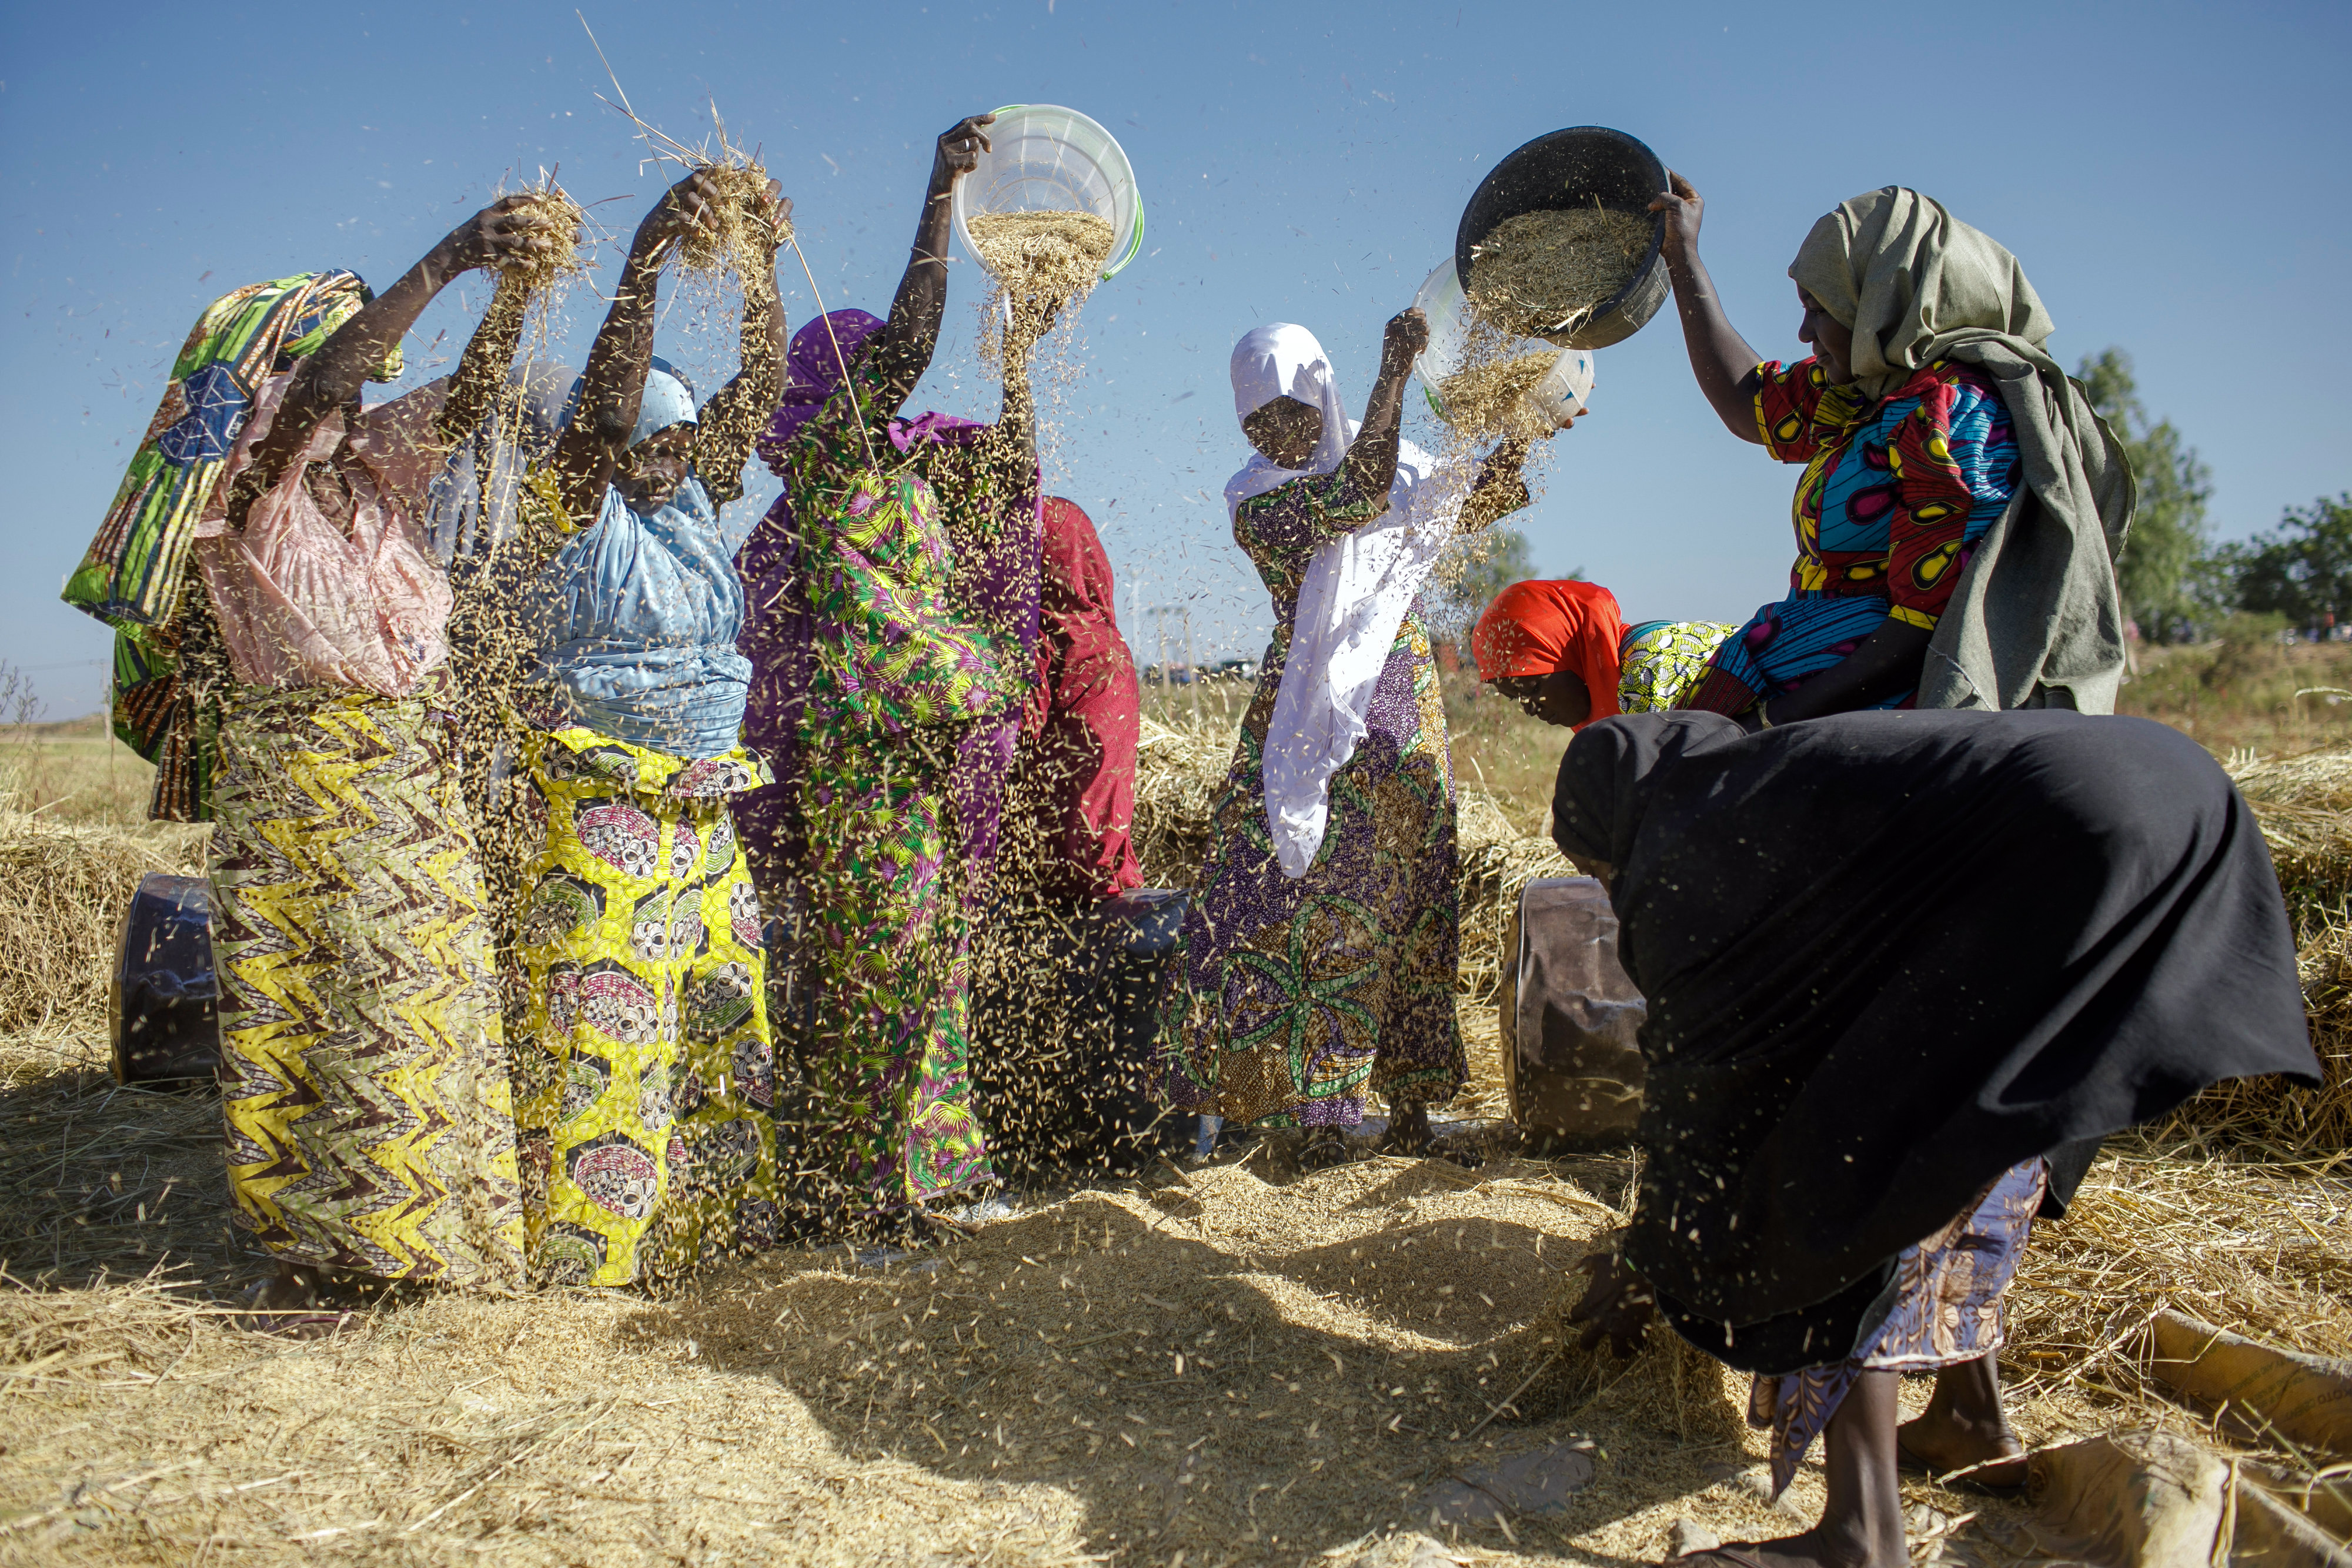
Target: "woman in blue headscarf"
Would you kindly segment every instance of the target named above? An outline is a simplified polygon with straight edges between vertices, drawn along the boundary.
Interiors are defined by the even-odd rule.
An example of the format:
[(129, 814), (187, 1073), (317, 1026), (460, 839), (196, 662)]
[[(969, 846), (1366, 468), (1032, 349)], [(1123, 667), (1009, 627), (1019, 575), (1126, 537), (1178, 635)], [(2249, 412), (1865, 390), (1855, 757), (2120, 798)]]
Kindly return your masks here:
[(520, 704), (530, 722), (515, 781), (522, 1040), (515, 1051), (528, 1254), (541, 1282), (611, 1286), (677, 1274), (715, 1254), (773, 1242), (772, 1051), (765, 1015), (759, 908), (727, 808), (727, 796), (764, 780), (765, 766), (739, 742), (749, 667), (734, 649), (745, 601), (731, 559), (748, 528), (721, 523), (719, 508), (739, 497), (753, 434), (776, 396), (784, 342), (772, 259), (789, 208), (770, 184), (751, 226), (765, 238), (765, 263), (744, 277), (740, 372), (699, 409), (687, 380), (650, 353), (658, 274), (674, 244), (730, 198), (707, 173), (693, 174), (668, 192), (638, 230), (612, 308), (587, 361), (566, 429), (519, 506), (525, 550), (548, 557), (525, 596), (525, 620), (537, 651)]

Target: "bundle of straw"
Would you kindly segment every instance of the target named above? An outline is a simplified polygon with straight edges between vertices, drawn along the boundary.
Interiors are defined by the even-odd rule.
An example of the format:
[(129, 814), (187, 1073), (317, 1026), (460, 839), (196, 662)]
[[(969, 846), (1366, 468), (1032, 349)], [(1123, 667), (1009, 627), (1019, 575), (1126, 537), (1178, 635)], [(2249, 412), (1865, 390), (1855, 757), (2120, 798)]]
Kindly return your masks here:
[(540, 181), (518, 193), (526, 199), (519, 211), (534, 214), (543, 221), (552, 242), (547, 248), (509, 262), (500, 268), (501, 281), (511, 280), (533, 294), (588, 269), (579, 255), (578, 238), (585, 210), (549, 176), (543, 174)]
[(687, 270), (707, 273), (733, 270), (740, 277), (767, 267), (774, 246), (791, 238), (791, 222), (782, 219), (780, 229), (772, 225), (767, 196), (769, 176), (763, 165), (733, 149), (726, 149), (721, 160), (703, 162), (697, 170), (719, 187), (719, 198), (704, 222), (688, 232), (677, 249), (679, 262)]
[(0, 902), (0, 939), (13, 957), (0, 984), (0, 1035), (63, 1026), (91, 1027), (104, 1020), (117, 930), (141, 877), (149, 872), (201, 870), (201, 847), (207, 828), (157, 823), (136, 828), (68, 825), (0, 805), (0, 884), (13, 891)]

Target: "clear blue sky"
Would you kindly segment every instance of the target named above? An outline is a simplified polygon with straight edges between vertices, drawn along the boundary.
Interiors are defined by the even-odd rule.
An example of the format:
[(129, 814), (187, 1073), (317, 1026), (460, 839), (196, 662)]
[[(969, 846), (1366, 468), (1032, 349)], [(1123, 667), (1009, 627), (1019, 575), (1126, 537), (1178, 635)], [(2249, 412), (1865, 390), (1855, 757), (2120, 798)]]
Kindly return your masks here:
[[(2051, 350), (2066, 364), (2111, 343), (2135, 355), (2148, 407), (2173, 419), (2214, 469), (2219, 534), (2272, 526), (2284, 507), (2352, 486), (2347, 442), (2352, 9), (2337, 5), (1273, 5), (1228, 0), (1025, 0), (998, 6), (675, 4), (590, 5), (587, 12), (640, 114), (692, 141), (712, 99), (796, 199), (801, 238), (827, 301), (884, 308), (910, 238), (933, 138), (961, 115), (1013, 100), (1069, 103), (1111, 126), (1137, 166), (1149, 214), (1148, 255), (1092, 298), (1048, 484), (1094, 512), (1121, 578), (1151, 603), (1191, 602), (1203, 643), (1255, 652), (1265, 602), (1213, 499), (1243, 453), (1224, 377), (1231, 343), (1258, 320), (1294, 319), (1319, 333), (1360, 407), (1381, 325), (1449, 246), (1462, 204), (1484, 171), (1517, 143), (1563, 124), (1606, 123), (1642, 137), (1709, 198), (1704, 249), (1736, 322), (1764, 353), (1798, 355), (1788, 261), (1814, 216), (1855, 192), (1892, 182), (1918, 186), (2016, 251), (2059, 327)], [(96, 706), (106, 636), (54, 596), (108, 505), (184, 333), (207, 300), (242, 282), (336, 265), (385, 284), (508, 177), (550, 165), (625, 234), (657, 191), (569, 4), (478, 5), (11, 7), (0, 24), (0, 152), (9, 303), (0, 334), (0, 419), (13, 502), (0, 516), (0, 658), (30, 669), (58, 716)], [(1638, 617), (1744, 617), (1786, 580), (1790, 471), (1725, 434), (1695, 389), (1671, 312), (1601, 358), (1593, 419), (1554, 444), (1538, 506), (1520, 518), (1547, 570), (1583, 567)], [(948, 342), (918, 404), (986, 413), (970, 348), (978, 288), (959, 267)], [(411, 342), (412, 380), (434, 373), (469, 326), (452, 293)], [(664, 351), (709, 367), (732, 351), (677, 310)], [(581, 292), (572, 303), (572, 356), (601, 308)], [(783, 281), (793, 325), (812, 308), (789, 258)]]

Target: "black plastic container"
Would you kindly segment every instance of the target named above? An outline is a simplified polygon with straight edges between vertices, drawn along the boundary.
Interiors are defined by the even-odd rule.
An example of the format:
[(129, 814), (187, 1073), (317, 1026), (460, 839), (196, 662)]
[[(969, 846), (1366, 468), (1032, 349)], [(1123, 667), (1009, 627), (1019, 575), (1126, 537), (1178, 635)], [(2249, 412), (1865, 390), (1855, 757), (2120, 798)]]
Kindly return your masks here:
[(118, 1082), (210, 1084), (217, 1082), (220, 1046), (216, 980), (209, 936), (209, 888), (205, 879), (157, 873), (143, 877), (123, 917), (115, 970), (110, 979), (110, 1033), (113, 1071)]
[(1577, 329), (1548, 340), (1562, 349), (1597, 350), (1622, 341), (1648, 322), (1664, 302), (1671, 286), (1661, 249), (1664, 215), (1647, 212), (1648, 204), (1667, 188), (1665, 166), (1645, 144), (1626, 133), (1603, 127), (1575, 127), (1553, 131), (1522, 145), (1496, 165), (1476, 188), (1460, 220), (1455, 245), (1456, 274), (1465, 281), (1472, 276), (1472, 248), (1506, 220), (1528, 212), (1600, 206), (1644, 217), (1651, 224), (1651, 241), (1633, 277)]

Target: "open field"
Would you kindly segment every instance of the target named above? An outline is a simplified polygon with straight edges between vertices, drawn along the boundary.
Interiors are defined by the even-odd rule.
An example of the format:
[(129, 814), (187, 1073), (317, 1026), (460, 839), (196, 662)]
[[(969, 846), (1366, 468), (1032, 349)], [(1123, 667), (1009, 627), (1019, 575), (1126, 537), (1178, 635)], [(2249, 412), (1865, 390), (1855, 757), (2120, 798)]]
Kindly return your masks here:
[[(226, 1301), (264, 1266), (227, 1228), (215, 1099), (114, 1086), (101, 1059), (102, 967), (122, 883), (143, 867), (190, 862), (202, 830), (113, 831), (61, 821), (74, 767), (129, 773), (122, 798), (144, 802), (139, 767), (52, 752), (52, 810), (0, 812), (18, 945), (38, 944), (58, 970), (19, 969), (0, 998), (16, 1017), (0, 1044), (0, 1561), (56, 1563), (782, 1563), (1285, 1564), (1386, 1562), (1380, 1537), (1432, 1530), (1456, 1562), (1630, 1564), (1657, 1560), (1678, 1518), (1738, 1539), (1797, 1528), (1758, 1494), (1763, 1444), (1740, 1418), (1745, 1385), (1661, 1335), (1631, 1364), (1562, 1348), (1573, 1262), (1620, 1220), (1633, 1161), (1491, 1158), (1479, 1169), (1387, 1156), (1302, 1175), (1275, 1142), (1228, 1150), (1211, 1166), (1028, 1192), (974, 1239), (927, 1255), (788, 1248), (706, 1276), (669, 1301), (625, 1294), (394, 1299), (327, 1343), (289, 1343), (231, 1326)], [(2203, 1105), (2104, 1155), (2067, 1223), (2041, 1228), (2013, 1293), (2006, 1370), (2021, 1433), (2037, 1445), (2148, 1423), (2226, 1442), (2210, 1417), (2168, 1400), (2132, 1354), (2140, 1327), (2167, 1304), (2299, 1349), (2352, 1356), (2352, 1135), (2266, 1101)], [(1562, 738), (1496, 700), (1448, 693), (1465, 805), (1465, 1022), (1476, 1077), (1459, 1111), (1502, 1112), (1489, 969), (1507, 888), (1558, 863), (1535, 841)], [(2344, 894), (2352, 884), (2352, 752), (2245, 771), (2305, 925), (2306, 985), (2327, 1048), (2345, 1051)], [(1143, 824), (1159, 873), (1181, 866), (1247, 693), (1206, 689), (1200, 732), (1181, 687), (1148, 692), (1176, 727), (1147, 727)], [(1432, 1487), (1566, 1446), (1595, 1477), (1559, 1507), (1491, 1525), (1431, 1525)], [(1926, 1558), (2002, 1567), (2036, 1553), (2024, 1506), (1906, 1482)], [(1784, 1506), (1809, 1518), (1822, 1502), (1819, 1449)]]

